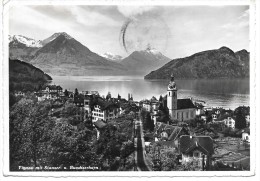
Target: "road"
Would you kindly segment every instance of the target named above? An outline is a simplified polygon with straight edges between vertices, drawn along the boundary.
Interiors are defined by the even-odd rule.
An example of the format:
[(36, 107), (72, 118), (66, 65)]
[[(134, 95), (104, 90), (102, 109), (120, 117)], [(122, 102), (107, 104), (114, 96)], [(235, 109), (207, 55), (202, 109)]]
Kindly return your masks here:
[(142, 131), (141, 126), (142, 126), (140, 121), (136, 121), (135, 124), (136, 124), (135, 128), (136, 134), (136, 141), (137, 145), (136, 146), (136, 150), (137, 166), (139, 169), (137, 170), (144, 171), (149, 171), (149, 169), (146, 164), (144, 158), (145, 160), (144, 155), (144, 149), (143, 142)]

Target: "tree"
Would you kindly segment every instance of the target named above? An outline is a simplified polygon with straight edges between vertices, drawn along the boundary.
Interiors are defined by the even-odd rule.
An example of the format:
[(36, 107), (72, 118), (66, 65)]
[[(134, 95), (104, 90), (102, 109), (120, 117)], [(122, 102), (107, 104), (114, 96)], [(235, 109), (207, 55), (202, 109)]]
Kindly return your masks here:
[(68, 91), (66, 90), (68, 89), (65, 89), (64, 94), (67, 98), (69, 95)]
[(190, 162), (186, 162), (181, 165), (178, 165), (175, 170), (178, 171), (195, 171), (202, 170), (202, 169), (199, 165), (200, 160), (196, 158), (193, 158), (188, 161)]
[(51, 134), (52, 127), (54, 126), (54, 121), (47, 116), (49, 112), (51, 107), (49, 103), (44, 101), (39, 103), (35, 103), (29, 99), (23, 98), (16, 104), (15, 104), (10, 112), (10, 124), (9, 128), (10, 138), (10, 170), (18, 170), (17, 165), (30, 166), (36, 167), (44, 163), (45, 161), (47, 151), (48, 141)]
[(235, 127), (238, 129), (241, 129), (246, 128), (246, 120), (244, 115), (243, 114), (242, 110), (240, 109), (238, 109), (236, 113), (235, 123)]
[(155, 130), (154, 129), (154, 125), (155, 127), (153, 120), (152, 121), (151, 116), (149, 112), (146, 114), (145, 125), (146, 123), (146, 128), (151, 131)]
[(163, 171), (171, 171), (175, 169), (177, 165), (178, 161), (177, 160), (177, 153), (172, 151), (166, 151), (165, 153), (161, 154), (162, 170)]
[(76, 96), (80, 95), (79, 94), (78, 89), (76, 87), (74, 94)]
[(80, 130), (65, 122), (58, 122), (53, 129), (53, 134), (50, 141), (49, 150), (49, 161), (52, 166), (62, 166), (66, 167), (73, 166), (97, 166), (96, 161), (96, 157), (94, 153), (93, 146), (91, 143), (93, 140), (93, 132), (87, 128)]
[(162, 95), (160, 95), (159, 100), (160, 104), (163, 100), (163, 99)]
[(106, 97), (107, 101), (109, 99), (111, 99), (111, 93), (109, 91)]

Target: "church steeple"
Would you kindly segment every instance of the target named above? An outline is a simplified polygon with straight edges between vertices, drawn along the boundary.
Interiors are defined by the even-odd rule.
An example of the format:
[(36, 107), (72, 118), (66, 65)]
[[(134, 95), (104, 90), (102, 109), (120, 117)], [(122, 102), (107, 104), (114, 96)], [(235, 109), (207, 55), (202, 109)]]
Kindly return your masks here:
[(176, 83), (175, 83), (173, 74), (171, 74), (171, 79), (168, 86), (168, 90), (177, 90)]
[(169, 110), (169, 114), (172, 119), (176, 119), (177, 117), (177, 88), (176, 84), (174, 80), (174, 76), (175, 75), (171, 74), (171, 79), (168, 86), (167, 93), (167, 106)]

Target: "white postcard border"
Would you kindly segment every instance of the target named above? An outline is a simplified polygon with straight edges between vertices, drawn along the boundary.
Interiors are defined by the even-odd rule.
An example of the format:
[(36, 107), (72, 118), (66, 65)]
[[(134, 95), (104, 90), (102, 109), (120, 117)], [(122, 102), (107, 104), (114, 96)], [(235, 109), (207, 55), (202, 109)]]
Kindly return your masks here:
[[(260, 142), (256, 138), (256, 130), (257, 126), (256, 121), (256, 59), (256, 12), (255, 1), (244, 0), (238, 1), (233, 0), (225, 1), (208, 1), (202, 0), (168, 1), (151, 0), (135, 1), (118, 1), (114, 0), (98, 1), (88, 0), (82, 1), (46, 1), (20, 0), (22, 1), (14, 0), (6, 1), (3, 7), (3, 20), (4, 28), (3, 33), (4, 47), (3, 72), (3, 89), (2, 87), (4, 106), (3, 108), (4, 112), (3, 116), (4, 120), (3, 130), (4, 142), (4, 161), (3, 174), (6, 176), (37, 176), (45, 177), (43, 176), (62, 177), (76, 177), (80, 176), (97, 177), (103, 176), (110, 177), (116, 176), (123, 177), (138, 177), (142, 176), (149, 177), (153, 176), (168, 177), (186, 177), (197, 176), (206, 177), (213, 176), (224, 177), (229, 176), (242, 177), (254, 176), (256, 171), (256, 141)], [(9, 172), (9, 126), (8, 122), (9, 118), (9, 107), (8, 109), (9, 102), (8, 97), (9, 91), (8, 84), (9, 80), (8, 69), (8, 34), (9, 30), (8, 27), (9, 21), (8, 10), (11, 5), (47, 5), (45, 4), (58, 5), (74, 5), (78, 4), (87, 5), (179, 5), (183, 6), (192, 5), (210, 5), (214, 6), (231, 5), (250, 5), (250, 108), (251, 116), (250, 114), (251, 126), (251, 137), (252, 139), (250, 153), (250, 171), (236, 172), (238, 171), (214, 172), (210, 171), (204, 172), (189, 171), (188, 173), (184, 171), (160, 172), (135, 172), (133, 176), (133, 172), (66, 172), (62, 171), (54, 172)]]

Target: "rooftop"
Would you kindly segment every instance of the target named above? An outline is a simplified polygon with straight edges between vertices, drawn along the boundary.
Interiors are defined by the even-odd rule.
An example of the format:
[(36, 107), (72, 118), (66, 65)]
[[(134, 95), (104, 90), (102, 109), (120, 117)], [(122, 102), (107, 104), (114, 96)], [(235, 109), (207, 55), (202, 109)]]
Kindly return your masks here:
[(192, 101), (190, 100), (192, 99), (178, 99), (177, 102), (177, 109), (179, 110), (180, 109), (184, 109), (195, 108), (195, 107)]
[(96, 120), (98, 121), (94, 122), (94, 125), (99, 129), (105, 128), (104, 127), (108, 124), (105, 123), (101, 120)]
[(180, 151), (183, 153), (188, 153), (193, 150), (195, 149), (199, 149), (201, 151), (205, 154), (210, 154), (211, 156), (214, 152), (213, 145), (213, 141), (211, 137), (209, 136), (196, 136), (184, 135), (180, 137)]

